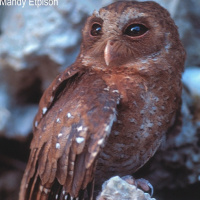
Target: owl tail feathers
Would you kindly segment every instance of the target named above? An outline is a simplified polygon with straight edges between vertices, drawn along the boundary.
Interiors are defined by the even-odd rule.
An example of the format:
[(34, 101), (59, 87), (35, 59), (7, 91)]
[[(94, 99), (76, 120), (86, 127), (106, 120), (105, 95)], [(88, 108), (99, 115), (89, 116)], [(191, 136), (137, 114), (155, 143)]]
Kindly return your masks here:
[(93, 198), (93, 191), (94, 181), (90, 182), (87, 187), (83, 190), (80, 190), (80, 191), (77, 197), (73, 197), (68, 193), (65, 191), (64, 186), (60, 184), (57, 180), (57, 179), (52, 183), (51, 184), (47, 183), (44, 185), (42, 185), (42, 183), (39, 177), (40, 176), (36, 176), (30, 180), (29, 184), (25, 190), (24, 194), (20, 196), (19, 200), (92, 200)]

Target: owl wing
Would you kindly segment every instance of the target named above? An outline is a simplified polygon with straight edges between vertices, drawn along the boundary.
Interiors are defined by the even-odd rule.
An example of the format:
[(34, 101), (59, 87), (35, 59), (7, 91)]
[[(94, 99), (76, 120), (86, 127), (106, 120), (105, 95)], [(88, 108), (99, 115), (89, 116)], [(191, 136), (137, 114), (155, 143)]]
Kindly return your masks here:
[(120, 99), (119, 93), (114, 92), (116, 88), (109, 88), (103, 80), (99, 76), (86, 71), (82, 72), (74, 70), (68, 69), (62, 75), (58, 76), (51, 86), (46, 90), (40, 102), (40, 108), (35, 118), (34, 137), (31, 144), (31, 151), (27, 167), (22, 181), (20, 195), (20, 200), (62, 199), (66, 199), (76, 197), (81, 197), (81, 191), (85, 190), (93, 180), (95, 167), (99, 153), (111, 131), (112, 125), (116, 117), (116, 109)]

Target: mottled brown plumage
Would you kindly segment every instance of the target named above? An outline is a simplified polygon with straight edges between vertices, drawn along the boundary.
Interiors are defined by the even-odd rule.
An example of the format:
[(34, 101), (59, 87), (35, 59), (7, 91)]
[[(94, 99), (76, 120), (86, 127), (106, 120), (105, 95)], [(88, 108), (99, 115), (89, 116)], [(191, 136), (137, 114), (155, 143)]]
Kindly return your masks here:
[(176, 117), (177, 112), (180, 106), (181, 92), (181, 78), (185, 57), (185, 52), (179, 38), (176, 26), (166, 10), (154, 2), (132, 2), (116, 2), (95, 12), (87, 21), (83, 30), (83, 40), (80, 53), (75, 63), (69, 67), (57, 77), (45, 92), (40, 102), (39, 109), (34, 122), (34, 135), (31, 145), (31, 152), (27, 167), (22, 181), (19, 200), (73, 199), (73, 198), (81, 199), (86, 195), (85, 190), (89, 191), (87, 199), (92, 199), (92, 194), (93, 181), (95, 176), (95, 188), (99, 188), (104, 181), (114, 175), (122, 175), (132, 174), (147, 162), (154, 154), (166, 133), (172, 125)]

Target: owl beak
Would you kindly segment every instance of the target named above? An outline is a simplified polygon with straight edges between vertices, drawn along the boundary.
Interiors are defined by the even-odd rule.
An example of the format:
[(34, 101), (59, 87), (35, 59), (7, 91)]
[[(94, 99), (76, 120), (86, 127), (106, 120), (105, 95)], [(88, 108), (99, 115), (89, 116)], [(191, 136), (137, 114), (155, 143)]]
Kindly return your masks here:
[(114, 42), (112, 40), (108, 40), (108, 41), (104, 50), (104, 59), (107, 66), (109, 66), (109, 64), (112, 63), (110, 62), (114, 60), (116, 56), (115, 55), (113, 50), (113, 46)]

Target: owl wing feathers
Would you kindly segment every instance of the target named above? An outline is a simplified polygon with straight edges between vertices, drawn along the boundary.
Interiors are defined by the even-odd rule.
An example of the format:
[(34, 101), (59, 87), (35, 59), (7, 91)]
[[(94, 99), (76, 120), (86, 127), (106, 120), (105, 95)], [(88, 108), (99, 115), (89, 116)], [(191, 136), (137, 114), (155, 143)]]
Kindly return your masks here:
[(63, 75), (58, 76), (51, 86), (47, 89), (42, 98), (40, 104), (40, 108), (36, 116), (35, 121), (37, 126), (34, 129), (34, 137), (31, 146), (31, 154), (22, 182), (20, 196), (20, 200), (22, 200), (24, 196), (28, 199), (34, 199), (39, 200), (44, 199), (68, 199), (67, 195), (74, 197), (78, 197), (81, 190), (85, 190), (89, 183), (93, 181), (94, 172), (97, 158), (107, 138), (111, 131), (112, 125), (116, 117), (116, 110), (120, 100), (120, 94), (113, 92), (116, 88), (109, 88), (103, 80), (97, 75), (90, 76), (90, 72), (86, 71), (81, 72), (75, 70), (71, 73), (71, 68), (68, 68)]
[(34, 131), (37, 127), (40, 121), (46, 113), (56, 100), (56, 99), (62, 91), (67, 84), (71, 84), (67, 82), (73, 82), (74, 78), (77, 76), (78, 76), (79, 69), (73, 65), (69, 66), (64, 72), (59, 74), (54, 80), (51, 84), (45, 91), (40, 101), (39, 105), (39, 109), (37, 114), (34, 120), (34, 124), (33, 129)]

